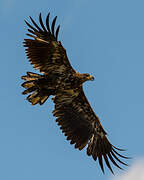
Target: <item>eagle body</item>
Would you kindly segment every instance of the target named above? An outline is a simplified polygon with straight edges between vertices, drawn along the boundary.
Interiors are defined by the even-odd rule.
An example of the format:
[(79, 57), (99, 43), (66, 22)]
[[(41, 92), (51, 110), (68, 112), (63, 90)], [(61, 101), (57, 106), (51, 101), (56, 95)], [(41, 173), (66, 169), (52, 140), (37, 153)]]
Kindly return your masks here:
[(28, 33), (27, 34), (30, 38), (24, 40), (24, 46), (26, 49), (26, 54), (29, 60), (33, 67), (41, 72), (40, 74), (29, 72), (25, 75), (21, 77), (25, 82), (21, 84), (25, 89), (22, 94), (28, 94), (27, 99), (32, 105), (40, 104), (41, 106), (51, 95), (53, 101), (55, 105), (54, 109), (53, 114), (56, 117), (56, 121), (62, 131), (66, 137), (75, 148), (81, 150), (88, 145), (87, 150), (87, 155), (92, 157), (95, 161), (98, 159), (101, 168), (104, 173), (103, 159), (107, 166), (113, 174), (113, 172), (109, 160), (116, 166), (121, 169), (122, 169), (116, 161), (124, 165), (128, 165), (121, 160), (117, 157), (123, 158), (127, 158), (116, 151), (124, 151), (116, 147), (111, 144), (107, 138), (107, 134), (102, 125), (99, 119), (91, 107), (84, 93), (83, 88), (83, 83), (89, 80), (94, 80), (93, 76), (92, 76), (87, 73), (82, 74), (75, 71), (71, 65), (68, 59), (65, 48), (62, 45), (60, 41), (58, 41), (58, 35), (60, 27), (59, 25), (55, 31), (55, 25), (57, 17), (54, 18), (50, 28), (49, 21), (49, 13), (46, 19), (46, 25), (44, 25), (40, 12), (39, 19), (40, 26), (30, 17), (33, 26), (26, 21), (25, 21), (28, 27)]

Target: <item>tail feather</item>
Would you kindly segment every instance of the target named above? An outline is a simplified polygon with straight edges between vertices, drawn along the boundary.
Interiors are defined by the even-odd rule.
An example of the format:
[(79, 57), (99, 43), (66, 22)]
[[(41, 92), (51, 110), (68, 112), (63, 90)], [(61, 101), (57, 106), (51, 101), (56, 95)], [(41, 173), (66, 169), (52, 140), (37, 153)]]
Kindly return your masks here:
[(32, 92), (36, 90), (36, 87), (34, 86), (30, 87), (27, 87), (29, 88), (25, 90), (21, 93), (24, 95)]
[(35, 86), (35, 81), (33, 80), (31, 81), (27, 81), (23, 83), (22, 84), (21, 86), (27, 89)]
[(49, 96), (44, 96), (42, 97), (41, 98), (41, 99), (39, 103), (40, 105), (44, 104), (46, 100), (47, 100)]
[(27, 100), (33, 104), (31, 105), (34, 105), (38, 103), (40, 99), (39, 95), (38, 97), (38, 93), (39, 92), (35, 91), (27, 97)]
[(37, 80), (41, 77), (43, 76), (35, 73), (29, 72), (27, 72), (27, 75), (21, 77), (21, 79), (29, 81), (34, 80), (36, 80), (37, 78)]
[(44, 104), (44, 103), (48, 98), (51, 94), (51, 91), (48, 90), (43, 88), (43, 84), (40, 84), (40, 80), (41, 82), (44, 77), (44, 76), (34, 73), (30, 72), (29, 72), (27, 72), (27, 75), (20, 77), (26, 82), (22, 83), (22, 88), (23, 86), (26, 90), (25, 89), (22, 93), (23, 95), (31, 93), (30, 94), (29, 96), (28, 94), (27, 100), (33, 105), (37, 104), (39, 103), (40, 105)]

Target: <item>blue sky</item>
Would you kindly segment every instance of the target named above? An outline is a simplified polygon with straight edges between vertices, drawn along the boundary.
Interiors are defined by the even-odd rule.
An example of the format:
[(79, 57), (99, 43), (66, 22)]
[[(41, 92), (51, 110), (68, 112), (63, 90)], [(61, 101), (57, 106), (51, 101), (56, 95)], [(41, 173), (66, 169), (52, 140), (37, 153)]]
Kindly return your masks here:
[[(29, 15), (36, 19), (41, 11), (44, 19), (49, 11), (51, 13), (51, 18), (58, 16), (58, 22), (61, 26), (59, 35), (59, 39), (63, 44), (66, 49), (71, 63), (76, 70), (82, 73), (87, 72), (95, 76), (95, 81), (85, 83), (84, 88), (89, 101), (95, 111), (101, 120), (103, 126), (108, 133), (108, 137), (111, 143), (119, 147), (127, 149), (125, 155), (133, 157), (133, 160), (129, 161), (130, 167), (123, 171), (113, 168), (117, 175), (121, 175), (126, 174), (137, 159), (144, 159), (143, 129), (144, 125), (144, 34), (144, 1), (123, 0), (119, 1), (113, 0), (90, 0), (77, 0), (69, 1), (63, 0), (59, 1), (53, 0), (30, 1), (6, 0), (1, 0), (0, 5), (1, 39), (1, 63), (0, 80), (1, 84), (0, 107), (1, 111), (0, 130), (0, 179), (7, 180), (34, 180), (62, 179), (64, 180), (81, 179), (85, 180), (89, 179), (108, 180), (114, 179), (106, 167), (105, 170), (105, 175), (102, 174), (98, 164), (85, 154), (85, 149), (81, 152), (77, 150), (67, 142), (64, 136), (59, 129), (52, 114), (53, 106), (51, 98), (42, 106), (31, 106), (21, 94), (22, 90), (20, 76), (25, 74), (26, 71), (30, 71), (35, 72), (26, 57), (22, 44), (23, 40), (26, 36), (27, 28), (23, 19), (29, 20)], [(142, 163), (142, 170), (144, 170), (144, 163)]]

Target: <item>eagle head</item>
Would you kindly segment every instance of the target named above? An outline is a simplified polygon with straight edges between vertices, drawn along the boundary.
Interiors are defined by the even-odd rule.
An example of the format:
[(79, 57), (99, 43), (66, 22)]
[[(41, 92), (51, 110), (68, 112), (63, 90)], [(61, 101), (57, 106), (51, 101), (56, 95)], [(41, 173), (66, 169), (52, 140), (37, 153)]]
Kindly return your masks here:
[(80, 79), (80, 82), (83, 83), (89, 80), (93, 81), (94, 79), (95, 78), (91, 75), (87, 73), (82, 73), (84, 74), (78, 73), (77, 74), (76, 72), (75, 77), (79, 77), (77, 78)]
[(91, 75), (87, 73), (86, 73), (82, 74), (83, 83), (84, 82), (89, 80), (93, 81), (94, 79), (95, 78)]

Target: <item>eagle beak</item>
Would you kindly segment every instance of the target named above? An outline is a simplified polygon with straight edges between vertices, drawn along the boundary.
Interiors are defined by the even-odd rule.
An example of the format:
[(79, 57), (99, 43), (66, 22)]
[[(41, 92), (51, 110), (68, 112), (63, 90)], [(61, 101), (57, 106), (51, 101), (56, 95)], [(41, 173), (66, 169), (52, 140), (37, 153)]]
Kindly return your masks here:
[(94, 79), (94, 77), (90, 75), (89, 78), (89, 80), (93, 81)]

